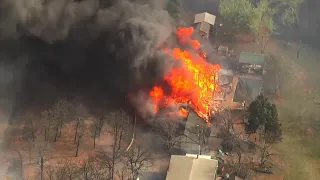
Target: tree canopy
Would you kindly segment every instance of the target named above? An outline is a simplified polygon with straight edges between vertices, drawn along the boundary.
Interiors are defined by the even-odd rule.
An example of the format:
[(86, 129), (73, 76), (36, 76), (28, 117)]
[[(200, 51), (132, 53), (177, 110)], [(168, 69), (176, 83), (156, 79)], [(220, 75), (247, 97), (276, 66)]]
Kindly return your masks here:
[(281, 140), (282, 132), (281, 125), (279, 122), (277, 109), (275, 105), (270, 103), (267, 98), (262, 94), (260, 94), (249, 106), (247, 111), (248, 115), (247, 117), (248, 121), (246, 128), (247, 133), (255, 133), (259, 131), (261, 132), (262, 137), (265, 141), (269, 143), (273, 143), (277, 142)]
[(224, 19), (227, 22), (233, 25), (237, 28), (248, 28), (249, 23), (252, 16), (253, 4), (249, 1), (251, 0), (221, 0), (220, 3), (219, 8), (220, 14)]
[(282, 14), (282, 20), (284, 25), (290, 26), (295, 29), (298, 27), (299, 20), (300, 8), (301, 4), (305, 1), (303, 0), (275, 0), (278, 1), (279, 5), (285, 9), (283, 13)]
[(179, 0), (167, 0), (166, 9), (172, 18), (176, 20), (177, 21), (180, 17), (180, 5)]
[(249, 22), (249, 26), (250, 30), (254, 35), (257, 42), (259, 43), (260, 47), (261, 53), (264, 53), (264, 50), (270, 38), (270, 37), (276, 28), (273, 19), (274, 13), (275, 15), (276, 10), (270, 6), (270, 1), (268, 0), (261, 0), (256, 7), (253, 8), (252, 13), (252, 17)]

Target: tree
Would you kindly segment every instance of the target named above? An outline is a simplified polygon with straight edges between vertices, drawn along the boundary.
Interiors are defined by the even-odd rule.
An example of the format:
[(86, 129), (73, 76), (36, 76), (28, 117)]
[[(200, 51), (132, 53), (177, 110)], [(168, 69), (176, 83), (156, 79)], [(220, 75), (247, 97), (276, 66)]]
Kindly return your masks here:
[(72, 107), (70, 103), (65, 100), (60, 100), (58, 101), (53, 106), (50, 110), (49, 109), (52, 119), (54, 120), (55, 126), (55, 135), (54, 142), (56, 142), (58, 138), (59, 137), (61, 136), (61, 132), (63, 125), (64, 119), (65, 121), (67, 117), (68, 118), (69, 113), (70, 115), (71, 109)]
[(251, 16), (252, 17), (249, 22), (249, 26), (250, 30), (254, 35), (257, 42), (260, 46), (260, 50), (261, 54), (263, 54), (266, 47), (271, 37), (271, 36), (275, 29), (275, 24), (273, 20), (273, 17), (276, 11), (275, 9), (270, 6), (271, 4), (269, 0), (262, 0), (258, 3), (257, 7), (253, 8), (253, 10)]
[(248, 29), (249, 22), (252, 17), (253, 5), (250, 1), (251, 0), (221, 0), (220, 3), (219, 7), (219, 11), (224, 20), (229, 24), (232, 24), (235, 28), (240, 29)]
[(101, 131), (100, 129), (100, 125), (99, 121), (95, 120), (94, 121), (92, 124), (92, 128), (91, 126), (93, 138), (93, 146), (95, 149), (96, 143), (96, 139)]
[(255, 133), (259, 130), (262, 132), (260, 136), (269, 143), (273, 143), (277, 142), (281, 140), (282, 133), (281, 124), (279, 123), (277, 109), (275, 105), (270, 103), (266, 97), (262, 94), (260, 94), (249, 106), (248, 111), (247, 109), (248, 117), (247, 115), (248, 122), (246, 125), (246, 129), (247, 133)]
[(279, 0), (280, 3), (283, 8), (285, 8), (285, 10), (282, 15), (282, 20), (283, 24), (287, 26), (291, 26), (293, 30), (297, 30), (298, 28), (300, 11), (300, 7), (304, 0)]
[(32, 142), (32, 143), (36, 143), (35, 142), (37, 127), (35, 127), (35, 124), (33, 118), (31, 114), (28, 114), (26, 119), (24, 123), (24, 127), (23, 129), (24, 133), (23, 137), (26, 138), (28, 139), (26, 139), (27, 141), (30, 137)]
[(108, 170), (109, 168), (110, 179), (114, 179), (115, 169), (115, 167), (118, 162), (119, 154), (120, 154), (121, 146), (122, 139), (126, 130), (128, 130), (128, 128), (130, 124), (130, 119), (123, 110), (117, 110), (115, 111), (109, 112), (105, 117), (108, 124), (108, 132), (109, 132), (113, 135), (112, 152), (110, 153), (103, 153), (99, 155), (103, 156), (100, 158), (104, 158), (104, 164), (107, 165)]
[(159, 121), (155, 128), (156, 128), (155, 130), (157, 131), (162, 141), (169, 151), (171, 153), (176, 145), (180, 142), (177, 136), (178, 125), (179, 125), (177, 121), (163, 120), (161, 121)]
[(113, 152), (111, 152), (99, 151), (95, 159), (98, 164), (100, 169), (106, 169), (107, 171), (105, 174), (106, 178), (109, 179), (113, 179), (116, 171), (116, 166), (120, 161), (121, 153), (117, 151)]
[(90, 156), (87, 160), (83, 160), (80, 166), (79, 173), (80, 171), (80, 179), (89, 180), (101, 180), (110, 179), (106, 177), (105, 177), (104, 173), (98, 168), (97, 169), (97, 165), (95, 161), (95, 158), (91, 157)]
[(282, 90), (284, 85), (288, 83), (293, 76), (293, 69), (292, 67), (287, 60), (286, 60), (281, 56), (269, 55), (267, 59), (266, 66), (266, 76), (268, 76), (267, 79), (269, 77), (271, 81), (275, 83), (275, 93), (278, 95), (280, 95), (280, 91)]
[(47, 148), (46, 144), (40, 143), (39, 142), (36, 146), (37, 154), (38, 165), (40, 173), (39, 174), (39, 178), (40, 180), (44, 180), (45, 171), (44, 166), (45, 160), (45, 156), (47, 149)]
[(75, 157), (79, 157), (78, 156), (79, 149), (81, 142), (82, 144), (83, 138), (85, 135), (85, 124), (83, 120), (82, 121), (80, 117), (79, 117), (76, 124), (75, 140), (77, 142), (76, 149)]
[(235, 130), (233, 130), (233, 121), (231, 115), (231, 111), (230, 109), (226, 109), (222, 111), (218, 113), (217, 112), (217, 117), (221, 122), (225, 131), (228, 133), (232, 133), (230, 132)]
[(197, 136), (197, 140), (196, 140), (198, 144), (201, 147), (199, 148), (203, 147), (204, 144), (206, 144), (207, 139), (210, 135), (210, 127), (209, 129), (207, 125), (196, 125), (190, 129), (190, 132), (195, 135)]
[(142, 147), (137, 147), (131, 149), (124, 154), (124, 165), (128, 168), (130, 173), (130, 178), (128, 179), (136, 180), (141, 172), (148, 169), (152, 164), (152, 155), (150, 151), (140, 148)]
[(167, 0), (166, 7), (166, 9), (171, 17), (176, 21), (178, 21), (180, 17), (180, 4), (179, 0)]
[(42, 124), (44, 131), (44, 140), (46, 144), (49, 140), (50, 134), (50, 130), (52, 127), (52, 113), (50, 109), (48, 110), (46, 110), (41, 113), (41, 115), (43, 118)]

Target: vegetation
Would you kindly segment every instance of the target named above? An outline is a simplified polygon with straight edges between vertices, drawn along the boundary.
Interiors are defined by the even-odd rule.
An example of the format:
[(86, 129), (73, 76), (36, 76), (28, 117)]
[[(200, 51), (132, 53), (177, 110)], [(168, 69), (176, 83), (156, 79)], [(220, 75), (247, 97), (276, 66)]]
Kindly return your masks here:
[(281, 91), (285, 89), (286, 85), (287, 85), (292, 82), (293, 74), (293, 68), (291, 64), (285, 59), (281, 56), (276, 56), (271, 54), (267, 57), (266, 68), (265, 67), (266, 71), (265, 79), (266, 83), (271, 82), (268, 84), (274, 85), (274, 91), (277, 96), (281, 96)]
[(261, 138), (262, 138), (268, 143), (273, 143), (277, 142), (281, 140), (282, 132), (281, 125), (279, 122), (277, 109), (275, 105), (270, 103), (266, 97), (262, 94), (260, 94), (249, 106), (247, 112), (248, 110), (248, 122), (246, 126), (246, 129), (247, 133), (257, 133), (257, 132), (261, 133)]
[(178, 21), (180, 17), (180, 5), (179, 0), (167, 0), (166, 9), (172, 18), (176, 21)]
[(260, 52), (263, 54), (266, 47), (275, 29), (275, 24), (273, 20), (276, 10), (273, 7), (272, 9), (270, 0), (261, 0), (255, 7), (250, 0), (222, 0), (220, 4), (220, 13), (227, 23), (231, 24), (238, 29), (246, 29), (254, 35), (256, 41), (260, 46)]
[(280, 2), (279, 0), (280, 6), (281, 6), (285, 9), (282, 15), (282, 18), (283, 24), (291, 27), (295, 30), (298, 28), (300, 11), (300, 7), (304, 0), (281, 0)]
[(275, 25), (273, 19), (273, 17), (275, 13), (275, 9), (270, 6), (271, 5), (269, 0), (261, 0), (257, 6), (257, 7), (253, 8), (251, 21), (249, 23), (249, 27), (251, 31), (254, 35), (256, 40), (260, 46), (260, 51), (262, 55), (275, 29)]
[(253, 5), (250, 1), (251, 0), (221, 0), (220, 3), (219, 10), (221, 15), (228, 24), (232, 24), (236, 29), (248, 29), (250, 22), (252, 17)]

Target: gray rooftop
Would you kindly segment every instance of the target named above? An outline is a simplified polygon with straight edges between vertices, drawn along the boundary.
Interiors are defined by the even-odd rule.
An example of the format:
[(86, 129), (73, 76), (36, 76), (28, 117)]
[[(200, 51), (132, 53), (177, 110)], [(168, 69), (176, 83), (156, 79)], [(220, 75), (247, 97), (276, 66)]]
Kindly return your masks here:
[(233, 100), (233, 102), (236, 102), (251, 101), (253, 100), (260, 94), (262, 86), (262, 81), (261, 79), (247, 78), (240, 77), (237, 85), (236, 88)]

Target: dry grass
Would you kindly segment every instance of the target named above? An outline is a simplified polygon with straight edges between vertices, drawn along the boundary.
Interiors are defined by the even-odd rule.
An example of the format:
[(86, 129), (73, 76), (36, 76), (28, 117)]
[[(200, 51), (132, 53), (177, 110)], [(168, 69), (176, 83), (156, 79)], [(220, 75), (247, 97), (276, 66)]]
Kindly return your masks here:
[[(320, 63), (318, 60), (320, 53), (314, 50), (304, 47), (300, 50), (300, 55), (299, 59), (296, 59), (296, 45), (294, 44), (288, 49), (283, 49), (280, 44), (285, 42), (271, 42), (267, 48), (267, 52), (270, 52), (276, 55), (280, 55), (294, 63), (296, 78), (296, 83), (291, 86), (284, 94), (280, 101), (276, 101), (278, 107), (280, 119), (283, 125), (283, 142), (279, 143), (275, 148), (279, 154), (274, 160), (278, 167), (278, 173), (284, 175), (286, 179), (294, 180), (299, 179), (318, 180), (320, 177), (320, 126), (320, 106), (315, 105), (312, 101), (313, 96), (318, 96), (320, 89), (319, 81), (320, 77), (318, 70)], [(256, 45), (250, 44), (241, 44), (236, 50), (239, 51), (259, 52)]]

